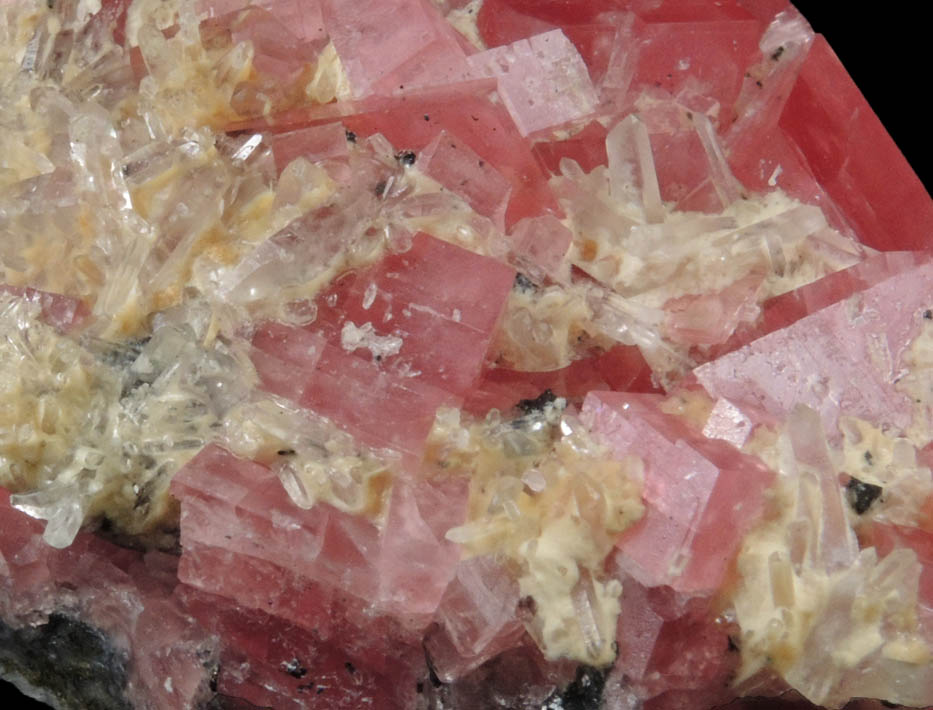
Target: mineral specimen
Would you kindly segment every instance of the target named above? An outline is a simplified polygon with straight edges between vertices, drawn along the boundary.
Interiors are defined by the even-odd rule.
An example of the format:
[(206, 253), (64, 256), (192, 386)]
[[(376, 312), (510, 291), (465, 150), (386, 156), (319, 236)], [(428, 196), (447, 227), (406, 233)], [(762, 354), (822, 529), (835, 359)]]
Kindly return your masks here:
[(824, 40), (783, 0), (0, 0), (0, 676), (57, 708), (376, 708), (384, 710), (703, 710), (710, 708), (930, 706), (933, 695), (933, 203)]

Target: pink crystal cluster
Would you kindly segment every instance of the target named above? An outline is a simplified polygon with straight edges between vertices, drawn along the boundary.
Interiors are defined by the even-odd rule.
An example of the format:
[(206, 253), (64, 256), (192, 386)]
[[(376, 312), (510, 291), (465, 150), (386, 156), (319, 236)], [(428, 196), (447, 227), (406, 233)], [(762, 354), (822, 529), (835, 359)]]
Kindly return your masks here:
[[(485, 0), (481, 3), (364, 0), (199, 1), (196, 30), (205, 42), (251, 43), (252, 69), (238, 87), (221, 131), (236, 139), (253, 136), (271, 152), (272, 182), (298, 157), (322, 169), (340, 192), (258, 245), (216, 285), (239, 319), (233, 329), (256, 376), (249, 398), (275, 400), (342, 433), (385, 466), (371, 484), (381, 517), (347, 498), (319, 501), (289, 475), (287, 448), (249, 458), (235, 455), (217, 435), (174, 476), (170, 491), (180, 506), (178, 554), (121, 548), (85, 530), (63, 551), (42, 541), (42, 526), (0, 488), (0, 620), (8, 627), (46, 624), (53, 613), (83, 620), (106, 635), (127, 665), (125, 700), (139, 708), (239, 707), (302, 708), (576, 708), (700, 710), (743, 697), (798, 692), (815, 702), (840, 707), (851, 697), (872, 697), (920, 707), (933, 701), (933, 496), (887, 519), (846, 510), (847, 499), (869, 490), (827, 453), (845, 441), (847, 417), (857, 417), (900, 441), (899, 467), (911, 469), (918, 491), (930, 491), (932, 397), (900, 386), (922, 356), (911, 350), (933, 318), (933, 203), (824, 40), (783, 0)], [(851, 266), (758, 304), (763, 274), (666, 302), (657, 312), (658, 339), (689, 353), (691, 367), (675, 385), (652, 374), (637, 324), (618, 316), (628, 336), (601, 341), (561, 369), (530, 373), (497, 364), (496, 338), (518, 274), (534, 288), (606, 283), (566, 225), (567, 205), (586, 205), (588, 197), (552, 177), (614, 164), (642, 158), (632, 183), (649, 222), (661, 223), (666, 204), (711, 220), (736, 202), (775, 188), (822, 211), (831, 227), (863, 245)], [(508, 419), (545, 389), (566, 401), (565, 425), (579, 421), (610, 458), (641, 460), (644, 515), (617, 538), (599, 574), (621, 584), (614, 665), (593, 670), (569, 659), (549, 660), (530, 635), (536, 601), (520, 593), (514, 562), (492, 551), (470, 557), (447, 534), (473, 517), (469, 471), (444, 472), (427, 456), (438, 411), (449, 407), (480, 420), (496, 408)], [(730, 601), (743, 588), (743, 546), (757, 530), (787, 523), (792, 563), (774, 556), (774, 574), (816, 575), (833, 588), (799, 654), (833, 664), (858, 605), (836, 580), (865, 566), (880, 586), (903, 579), (914, 625), (893, 621), (894, 594), (879, 604), (880, 641), (821, 687), (818, 667), (801, 673), (792, 659), (771, 658), (753, 671), (751, 623)], [(38, 304), (42, 321), (69, 337), (80, 338), (100, 311), (76, 295), (3, 285), (3, 295)], [(136, 91), (156, 65), (126, 38), (127, 3), (106, 0), (91, 25), (122, 45), (120, 79)], [(323, 105), (295, 92), (331, 45), (339, 58), (350, 93)], [(302, 317), (277, 318), (257, 306), (263, 293), (316, 279), (323, 282), (315, 296), (287, 304)], [(463, 241), (400, 227), (401, 218), (430, 221), (458, 209), (476, 239)], [(782, 458), (766, 463), (746, 446), (758, 432), (786, 433)], [(385, 241), (379, 257), (333, 272), (334, 255), (365, 248), (369, 240)], [(395, 188), (394, 180), (411, 164), (440, 188), (425, 194)], [(674, 411), (667, 395), (710, 404), (701, 417)], [(482, 50), (454, 28), (453, 18), (474, 15)], [(804, 501), (786, 521), (780, 509), (784, 487)], [(903, 652), (910, 634), (927, 645), (927, 656)], [(836, 242), (813, 240), (817, 248), (846, 250)], [(595, 309), (613, 306), (604, 290)]]
[[(142, 553), (113, 545), (90, 533), (81, 533), (67, 550), (55, 550), (42, 542), (41, 524), (11, 507), (9, 494), (4, 491), (0, 497), (0, 558), (3, 562), (0, 580), (0, 614), (5, 622), (39, 626), (48, 622), (50, 614), (80, 620), (107, 636), (117, 658), (129, 671), (125, 689), (126, 699), (138, 707), (190, 707), (211, 697), (210, 676), (218, 661), (218, 642), (185, 611), (174, 592), (178, 581), (178, 557), (156, 551)], [(72, 665), (68, 659), (61, 660), (66, 673), (77, 674), (81, 660)], [(25, 679), (31, 687), (42, 688), (42, 677)], [(64, 677), (65, 682), (80, 685), (80, 677)]]

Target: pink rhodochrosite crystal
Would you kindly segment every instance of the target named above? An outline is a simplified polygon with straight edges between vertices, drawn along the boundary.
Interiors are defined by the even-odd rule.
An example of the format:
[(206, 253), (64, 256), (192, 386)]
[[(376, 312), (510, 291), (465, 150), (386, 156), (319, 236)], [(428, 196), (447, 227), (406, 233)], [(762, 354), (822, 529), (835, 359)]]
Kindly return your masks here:
[(933, 281), (933, 264), (928, 263), (902, 272), (872, 287), (818, 311), (697, 369), (695, 376), (713, 397), (723, 397), (779, 419), (784, 419), (794, 406), (805, 404), (819, 412), (826, 430), (832, 436), (841, 435), (838, 424), (841, 415), (855, 416), (871, 422), (885, 430), (906, 431), (915, 417), (928, 423), (931, 417), (929, 404), (896, 387), (906, 369), (904, 359), (924, 325)]
[(711, 593), (722, 585), (729, 564), (745, 534), (762, 514), (764, 494), (772, 483), (773, 473), (752, 457), (744, 457), (732, 447), (690, 430), (682, 421), (658, 410), (661, 395), (631, 395), (607, 392), (592, 392), (583, 404), (583, 419), (610, 447), (618, 456), (634, 453), (645, 462), (645, 482), (642, 494), (646, 504), (645, 516), (618, 539), (617, 565), (647, 587), (670, 587), (677, 591)]
[(785, 0), (106, 0), (95, 2), (0, 1), (0, 676), (53, 707), (110, 709), (639, 710), (931, 707), (933, 692), (933, 203), (823, 37)]

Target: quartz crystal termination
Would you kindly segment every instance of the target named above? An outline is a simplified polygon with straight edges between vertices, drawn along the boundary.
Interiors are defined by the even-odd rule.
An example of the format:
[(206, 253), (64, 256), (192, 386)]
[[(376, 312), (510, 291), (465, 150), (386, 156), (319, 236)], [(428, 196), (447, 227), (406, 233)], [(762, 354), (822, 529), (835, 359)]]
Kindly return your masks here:
[(278, 708), (690, 710), (718, 707), (924, 707), (933, 703), (933, 203), (821, 36), (784, 0), (530, 2), (526, 0), (112, 0), (50, 3), (13, 0), (0, 5), (0, 669), (0, 675), (58, 708)]

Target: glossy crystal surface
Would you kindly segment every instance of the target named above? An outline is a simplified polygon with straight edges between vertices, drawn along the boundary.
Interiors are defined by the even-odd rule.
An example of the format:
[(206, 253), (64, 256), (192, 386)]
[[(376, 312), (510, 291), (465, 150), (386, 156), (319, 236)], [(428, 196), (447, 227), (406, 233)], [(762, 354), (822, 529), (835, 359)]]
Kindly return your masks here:
[(0, 2), (0, 636), (0, 675), (63, 707), (274, 708), (701, 710), (764, 696), (830, 708), (933, 704), (933, 203), (828, 45), (784, 0), (176, 0), (26, 1)]

